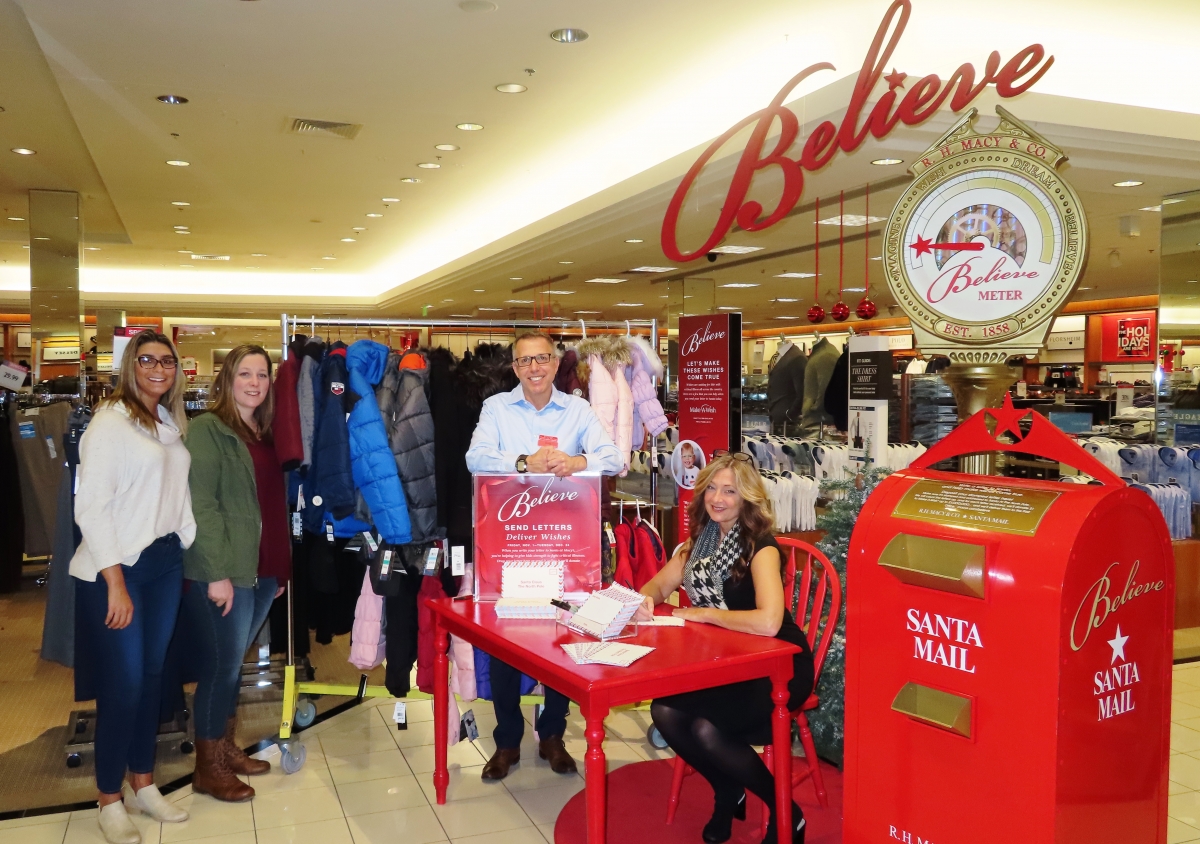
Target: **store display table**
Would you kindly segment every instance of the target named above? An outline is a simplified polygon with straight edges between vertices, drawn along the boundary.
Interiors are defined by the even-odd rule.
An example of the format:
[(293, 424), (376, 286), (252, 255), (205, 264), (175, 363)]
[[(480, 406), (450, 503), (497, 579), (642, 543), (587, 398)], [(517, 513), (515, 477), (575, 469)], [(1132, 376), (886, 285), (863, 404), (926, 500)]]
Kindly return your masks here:
[(787, 684), (792, 676), (792, 658), (799, 648), (776, 639), (738, 633), (708, 625), (689, 623), (683, 628), (642, 627), (633, 643), (655, 647), (654, 651), (626, 668), (575, 664), (560, 645), (588, 640), (549, 620), (497, 619), (493, 604), (448, 598), (427, 601), (435, 620), (435, 672), (434, 689), (435, 759), (434, 780), (438, 804), (444, 804), (449, 775), (447, 768), (448, 634), (452, 633), (566, 695), (579, 705), (586, 724), (586, 768), (587, 842), (599, 844), (606, 842), (606, 762), (603, 750), (604, 721), (612, 707), (762, 677), (770, 677), (776, 706), (773, 723), (776, 769), (776, 796), (781, 844), (790, 841), (791, 787), (791, 736)]

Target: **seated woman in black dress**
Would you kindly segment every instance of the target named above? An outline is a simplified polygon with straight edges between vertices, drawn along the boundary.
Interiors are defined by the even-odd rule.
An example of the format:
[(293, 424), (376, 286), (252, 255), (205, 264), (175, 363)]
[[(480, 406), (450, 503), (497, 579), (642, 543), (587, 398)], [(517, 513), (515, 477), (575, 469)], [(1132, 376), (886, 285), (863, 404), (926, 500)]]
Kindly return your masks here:
[[(789, 709), (805, 702), (813, 687), (813, 658), (806, 639), (787, 609), (782, 580), (783, 556), (771, 533), (773, 522), (770, 500), (756, 470), (744, 454), (726, 454), (716, 457), (700, 472), (689, 512), (690, 536), (664, 568), (640, 590), (647, 600), (638, 613), (643, 617), (682, 585), (693, 605), (672, 612), (692, 623), (709, 623), (734, 631), (785, 640), (803, 648), (794, 659), (794, 675), (789, 685)], [(769, 678), (761, 678), (654, 700), (651, 711), (654, 723), (675, 752), (706, 778), (715, 791), (714, 814), (703, 830), (703, 841), (718, 844), (731, 838), (733, 818), (744, 819), (747, 789), (771, 807), (770, 825), (764, 842), (776, 842), (774, 777), (752, 746), (772, 742), (771, 721), (774, 709)], [(803, 844), (806, 824), (799, 806), (792, 804), (793, 842)]]

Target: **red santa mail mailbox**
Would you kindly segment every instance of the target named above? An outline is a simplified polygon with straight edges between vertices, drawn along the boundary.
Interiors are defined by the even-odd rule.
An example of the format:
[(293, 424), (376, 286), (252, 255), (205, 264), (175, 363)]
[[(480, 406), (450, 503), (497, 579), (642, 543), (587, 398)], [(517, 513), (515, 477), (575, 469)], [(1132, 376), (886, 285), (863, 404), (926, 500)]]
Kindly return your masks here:
[[(1174, 576), (1168, 528), (1149, 495), (1129, 487), (1042, 417), (1034, 414), (1029, 432), (1022, 437), (1019, 412), (1006, 400), (1005, 409), (980, 411), (909, 469), (886, 478), (868, 500), (852, 537), (848, 565), (844, 836), (845, 844), (1161, 844), (1166, 841)], [(992, 451), (1021, 452), (1058, 460), (1095, 477), (1097, 486), (944, 473), (928, 468), (951, 456)], [(998, 439), (1009, 431), (1016, 444)]]

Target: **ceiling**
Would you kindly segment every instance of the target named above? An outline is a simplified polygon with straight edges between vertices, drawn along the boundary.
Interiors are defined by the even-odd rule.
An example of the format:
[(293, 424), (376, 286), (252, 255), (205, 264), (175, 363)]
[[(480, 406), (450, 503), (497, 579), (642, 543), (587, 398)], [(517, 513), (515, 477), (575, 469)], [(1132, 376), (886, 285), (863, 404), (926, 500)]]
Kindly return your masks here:
[[(872, 182), (871, 213), (885, 217), (903, 185), (905, 166), (872, 166), (883, 155), (911, 161), (953, 121), (947, 110), (916, 129), (904, 127), (809, 176), (799, 213), (764, 233), (733, 232), (726, 242), (762, 249), (657, 275), (625, 275), (635, 265), (666, 266), (658, 240), (663, 212), (679, 178), (711, 138), (762, 104), (800, 67), (826, 58), (842, 69), (801, 86), (792, 104), (807, 131), (824, 116), (839, 120), (885, 2), (852, 0), (831, 7), (766, 0), (737, 9), (709, 0), (615, 1), (567, 6), (553, 0), (495, 0), (495, 4), (418, 0), (182, 0), (168, 4), (137, 0), (0, 0), (0, 217), (25, 217), (29, 188), (70, 189), (83, 196), (85, 303), (180, 315), (263, 316), (281, 312), (494, 317), (600, 310), (599, 319), (666, 317), (692, 308), (739, 307), (757, 328), (780, 316), (801, 316), (813, 300), (812, 279), (776, 279), (784, 271), (813, 272), (813, 252), (778, 254), (813, 244), (813, 197), (832, 213), (838, 190), (851, 192), (846, 213), (863, 213), (863, 186)], [(1012, 21), (1035, 9), (1041, 29), (996, 20), (977, 38), (947, 44), (923, 25), (954, 6), (947, 0), (919, 0), (895, 61), (914, 75), (981, 61), (993, 47), (1007, 57), (1036, 37), (1056, 55), (1056, 65), (1035, 90), (1006, 105), (1072, 156), (1066, 175), (1080, 192), (1092, 226), (1091, 262), (1080, 298), (1157, 292), (1158, 214), (1142, 211), (1167, 194), (1200, 189), (1200, 95), (1178, 70), (1195, 62), (1200, 9), (1163, 0), (1143, 2), (1135, 21), (1116, 2), (1045, 4), (1014, 0)], [(700, 243), (722, 199), (739, 144), (736, 138), (692, 193), (681, 226), (682, 240)], [(26, 222), (0, 219), (0, 302), (27, 303)], [(878, 262), (866, 262), (860, 228), (847, 228), (845, 287), (863, 287), (864, 266), (881, 312), (889, 303)], [(821, 226), (821, 304), (836, 302), (837, 226)], [(295, 117), (362, 124), (354, 140), (291, 133)], [(561, 26), (583, 27), (592, 36), (581, 44), (559, 44), (546, 36)], [(765, 203), (778, 188), (770, 169), (754, 182)], [(1115, 42), (1126, 57), (1118, 74), (1101, 47)], [(1119, 218), (1137, 215), (1140, 237), (1121, 237)], [(574, 292), (545, 295), (520, 287), (558, 277), (543, 289)], [(501, 94), (493, 86), (509, 82), (528, 86), (523, 94)], [(990, 91), (977, 101), (987, 121), (997, 99)], [(621, 285), (586, 284), (595, 277), (628, 278)], [(189, 98), (185, 105), (161, 104), (164, 93)], [(1112, 182), (1133, 178), (1145, 184), (1120, 190)], [(18, 146), (37, 150), (32, 157), (4, 152)], [(462, 122), (483, 124), (482, 132), (456, 129)], [(230, 256), (228, 261), (197, 261), (204, 254)]]

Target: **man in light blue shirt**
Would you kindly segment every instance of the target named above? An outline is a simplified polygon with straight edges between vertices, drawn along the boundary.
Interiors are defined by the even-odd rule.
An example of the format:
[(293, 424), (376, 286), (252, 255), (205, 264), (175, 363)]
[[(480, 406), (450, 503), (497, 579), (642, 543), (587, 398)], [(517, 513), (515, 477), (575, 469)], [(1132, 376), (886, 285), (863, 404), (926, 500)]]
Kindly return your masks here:
[[(553, 382), (560, 362), (552, 340), (542, 333), (529, 333), (516, 338), (513, 368), (521, 384), (512, 390), (486, 399), (465, 460), (471, 473), (548, 473), (563, 477), (584, 471), (616, 474), (625, 462), (585, 399), (558, 391)], [(490, 663), (490, 677), (497, 724), (493, 734), (497, 749), (482, 771), (483, 780), (502, 780), (519, 760), (524, 721), (520, 708), (520, 672), (493, 657)], [(558, 773), (574, 773), (578, 768), (562, 742), (570, 702), (563, 694), (545, 686), (545, 705), (536, 725), (540, 740), (538, 753)]]

